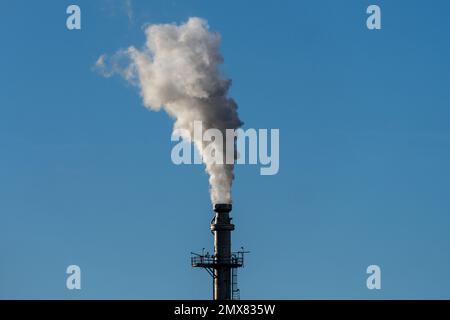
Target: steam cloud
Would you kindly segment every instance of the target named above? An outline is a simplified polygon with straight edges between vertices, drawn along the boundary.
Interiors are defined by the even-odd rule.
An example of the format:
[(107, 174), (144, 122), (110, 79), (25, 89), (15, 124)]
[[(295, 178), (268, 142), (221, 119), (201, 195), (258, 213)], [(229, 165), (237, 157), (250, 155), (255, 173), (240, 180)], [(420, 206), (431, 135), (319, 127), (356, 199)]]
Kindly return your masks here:
[[(225, 138), (225, 130), (239, 128), (242, 124), (237, 112), (237, 105), (233, 99), (228, 96), (228, 91), (231, 85), (231, 80), (224, 77), (221, 73), (219, 67), (223, 61), (219, 48), (221, 39), (218, 33), (210, 32), (207, 22), (201, 18), (192, 17), (185, 23), (178, 26), (173, 24), (150, 25), (146, 29), (146, 46), (141, 50), (131, 47), (112, 56), (111, 71), (104, 71), (104, 76), (109, 76), (113, 73), (118, 73), (133, 84), (139, 86), (144, 105), (151, 110), (158, 111), (162, 109), (175, 119), (174, 130), (182, 129), (191, 134), (182, 138), (194, 143), (202, 156), (209, 176), (212, 203), (231, 203), (231, 188), (233, 177), (233, 164), (225, 164), (226, 143), (221, 144), (214, 148), (224, 160), (222, 164), (215, 164), (210, 154), (205, 153), (205, 147), (215, 141), (206, 143), (194, 136), (193, 127), (194, 121), (202, 121), (203, 130), (214, 128), (220, 130)], [(105, 57), (103, 54), (96, 63), (98, 68), (105, 70)], [(126, 61), (125, 65), (120, 66), (119, 61), (125, 57)]]

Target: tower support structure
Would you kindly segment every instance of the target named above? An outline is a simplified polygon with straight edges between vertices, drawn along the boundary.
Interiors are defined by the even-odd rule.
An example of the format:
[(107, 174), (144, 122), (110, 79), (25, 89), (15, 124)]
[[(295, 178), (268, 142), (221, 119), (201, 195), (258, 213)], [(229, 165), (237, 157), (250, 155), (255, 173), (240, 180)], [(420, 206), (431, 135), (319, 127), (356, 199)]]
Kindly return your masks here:
[(244, 263), (244, 251), (232, 252), (231, 247), (231, 233), (235, 227), (231, 222), (230, 212), (232, 208), (232, 204), (216, 204), (214, 207), (215, 215), (211, 223), (210, 229), (214, 236), (214, 254), (205, 253), (199, 254), (193, 253), (190, 264), (194, 267), (198, 267), (206, 269), (213, 278), (213, 300), (228, 300), (239, 299), (239, 290), (237, 287), (237, 268), (243, 267)]

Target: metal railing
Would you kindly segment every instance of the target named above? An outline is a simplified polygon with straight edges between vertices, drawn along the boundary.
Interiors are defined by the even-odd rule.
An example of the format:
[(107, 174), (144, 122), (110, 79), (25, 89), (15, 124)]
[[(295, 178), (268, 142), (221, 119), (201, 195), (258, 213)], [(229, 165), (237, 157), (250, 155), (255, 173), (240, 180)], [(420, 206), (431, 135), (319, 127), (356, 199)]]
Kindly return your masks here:
[(243, 264), (243, 257), (241, 256), (234, 256), (234, 254), (231, 258), (227, 259), (220, 259), (214, 256), (195, 256), (191, 257), (191, 263), (193, 267), (200, 266), (198, 267), (208, 266), (212, 267), (222, 265), (228, 265), (236, 267), (241, 267)]

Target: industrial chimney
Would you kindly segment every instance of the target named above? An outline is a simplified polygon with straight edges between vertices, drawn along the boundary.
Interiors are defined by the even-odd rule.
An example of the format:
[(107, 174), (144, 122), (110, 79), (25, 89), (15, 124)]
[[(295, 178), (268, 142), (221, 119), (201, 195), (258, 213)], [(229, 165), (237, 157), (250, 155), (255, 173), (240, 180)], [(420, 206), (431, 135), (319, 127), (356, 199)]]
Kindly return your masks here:
[(214, 211), (216, 212), (215, 217), (211, 226), (211, 230), (214, 235), (214, 252), (217, 262), (217, 266), (214, 271), (214, 300), (231, 300), (231, 288), (232, 290), (231, 281), (231, 268), (229, 265), (231, 262), (231, 231), (234, 230), (234, 225), (231, 223), (230, 212), (232, 208), (231, 204), (215, 204)]
[(230, 211), (232, 210), (232, 204), (216, 204), (214, 207), (215, 214), (210, 227), (214, 237), (214, 254), (209, 256), (209, 253), (195, 254), (191, 259), (192, 266), (204, 268), (213, 276), (213, 296), (214, 300), (234, 300), (239, 299), (239, 290), (237, 287), (237, 268), (243, 267), (244, 255), (244, 250), (232, 254), (231, 245), (231, 233), (234, 229), (234, 224), (231, 223)]

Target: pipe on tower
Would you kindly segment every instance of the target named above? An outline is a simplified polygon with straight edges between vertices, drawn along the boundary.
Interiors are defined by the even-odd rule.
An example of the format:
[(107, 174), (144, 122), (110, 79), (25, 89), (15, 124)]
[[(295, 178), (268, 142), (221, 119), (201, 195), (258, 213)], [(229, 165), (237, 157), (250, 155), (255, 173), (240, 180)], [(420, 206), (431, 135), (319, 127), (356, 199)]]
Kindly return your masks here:
[(232, 296), (232, 286), (231, 263), (232, 254), (231, 251), (231, 231), (234, 230), (234, 226), (231, 222), (230, 213), (232, 206), (231, 204), (216, 204), (214, 207), (215, 217), (211, 225), (211, 230), (214, 235), (214, 252), (216, 260), (216, 266), (214, 270), (214, 300), (231, 300)]

